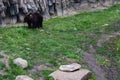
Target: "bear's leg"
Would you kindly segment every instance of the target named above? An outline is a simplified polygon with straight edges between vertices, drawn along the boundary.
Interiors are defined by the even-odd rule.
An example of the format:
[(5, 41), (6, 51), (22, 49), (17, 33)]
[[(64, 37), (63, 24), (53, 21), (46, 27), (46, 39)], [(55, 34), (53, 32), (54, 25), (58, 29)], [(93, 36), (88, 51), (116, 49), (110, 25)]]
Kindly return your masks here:
[(41, 21), (39, 24), (39, 28), (43, 28), (43, 25)]
[(40, 28), (44, 28), (42, 26), (42, 22), (40, 25)]
[(38, 24), (35, 24), (34, 28), (38, 28)]
[(36, 28), (40, 28), (39, 23), (38, 25), (37, 23)]
[(28, 22), (27, 25), (28, 23), (28, 28), (32, 28), (32, 23)]
[(37, 28), (38, 26), (38, 24), (37, 23), (33, 23), (32, 28)]

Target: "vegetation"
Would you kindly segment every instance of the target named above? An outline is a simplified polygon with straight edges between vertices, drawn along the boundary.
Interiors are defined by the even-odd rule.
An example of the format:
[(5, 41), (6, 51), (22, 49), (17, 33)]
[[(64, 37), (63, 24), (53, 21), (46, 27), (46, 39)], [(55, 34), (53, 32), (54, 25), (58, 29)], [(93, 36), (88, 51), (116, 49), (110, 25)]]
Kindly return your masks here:
[[(62, 64), (68, 64), (71, 62), (67, 59), (75, 59), (72, 61), (77, 62), (82, 64), (86, 62), (83, 59), (82, 54), (84, 51), (88, 51), (89, 47), (91, 44), (95, 47), (96, 51), (99, 54), (95, 54), (100, 64), (101, 65), (109, 67), (114, 60), (117, 63), (114, 63), (116, 67), (120, 68), (120, 53), (119, 55), (120, 49), (120, 42), (119, 35), (116, 37), (109, 39), (111, 40), (106, 42), (100, 47), (96, 46), (97, 42), (101, 37), (104, 34), (110, 34), (115, 32), (120, 31), (120, 26), (119, 28), (120, 22), (120, 5), (115, 5), (105, 10), (90, 12), (85, 12), (69, 17), (61, 18), (57, 18), (51, 19), (47, 21), (44, 21), (44, 29), (30, 29), (23, 27), (16, 27), (0, 28), (0, 51), (5, 51), (6, 55), (10, 56), (10, 68), (5, 67), (5, 65), (1, 63), (0, 64), (0, 69), (6, 68), (5, 69), (5, 70), (8, 74), (4, 76), (0, 75), (0, 80), (14, 80), (16, 76), (22, 74), (26, 74), (31, 76), (33, 79), (38, 80), (39, 76), (44, 75), (44, 77), (48, 79), (48, 75), (53, 71), (57, 69)], [(22, 69), (13, 64), (12, 60), (18, 57), (21, 57), (25, 59), (29, 62), (29, 67), (26, 69)], [(30, 70), (36, 65), (41, 65), (39, 64), (43, 64), (52, 68), (54, 70), (45, 70), (32, 75), (30, 75), (29, 71)], [(93, 75), (93, 77), (89, 80), (95, 80)], [(113, 24), (117, 24), (117, 26), (115, 25)], [(1, 55), (0, 58), (2, 58)], [(83, 67), (85, 66), (84, 64)]]

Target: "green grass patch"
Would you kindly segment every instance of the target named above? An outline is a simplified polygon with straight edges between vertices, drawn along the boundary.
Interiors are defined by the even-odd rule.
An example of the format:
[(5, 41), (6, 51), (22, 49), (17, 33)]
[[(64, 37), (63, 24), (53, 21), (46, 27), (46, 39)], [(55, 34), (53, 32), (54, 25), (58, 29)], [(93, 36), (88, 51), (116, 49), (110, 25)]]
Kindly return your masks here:
[[(35, 65), (42, 64), (55, 68), (57, 68), (62, 64), (69, 64), (66, 59), (71, 58), (76, 60), (76, 62), (83, 63), (84, 63), (83, 57), (82, 56), (83, 50), (87, 50), (89, 49), (89, 45), (91, 44), (95, 46), (98, 40), (102, 34), (116, 32), (114, 31), (119, 31), (118, 28), (114, 28), (113, 23), (115, 21), (119, 22), (120, 20), (120, 5), (115, 5), (107, 9), (100, 11), (89, 12), (85, 12), (72, 16), (63, 18), (59, 18), (51, 19), (47, 21), (44, 21), (44, 28), (43, 30), (39, 29), (28, 29), (24, 27), (16, 27), (0, 28), (0, 36), (3, 36), (0, 40), (0, 51), (6, 51), (6, 54), (10, 56), (10, 59), (14, 59), (18, 57), (21, 57), (25, 59), (29, 62), (29, 68), (24, 70), (12, 64), (10, 65), (10, 69), (7, 70), (8, 74), (8, 75), (1, 77), (0, 76), (0, 80), (3, 80), (7, 78), (7, 80), (14, 80), (16, 75), (25, 74), (29, 74), (29, 70)], [(120, 47), (119, 42), (120, 44), (120, 40), (117, 39), (115, 44), (117, 44), (117, 49), (110, 49), (106, 47), (98, 48), (96, 48), (99, 54), (109, 56), (113, 50), (116, 55), (114, 59), (118, 61), (118, 65), (120, 62), (119, 57), (120, 57), (119, 53)], [(103, 65), (109, 63), (107, 62), (103, 62), (106, 61), (106, 57), (104, 57), (98, 56), (99, 63)], [(45, 75), (46, 80), (52, 80), (47, 77), (51, 72), (52, 71), (43, 71), (44, 77)], [(33, 76), (34, 79), (39, 76)], [(108, 27), (103, 25), (108, 24)], [(93, 75), (93, 79), (90, 80), (94, 80), (94, 76)]]

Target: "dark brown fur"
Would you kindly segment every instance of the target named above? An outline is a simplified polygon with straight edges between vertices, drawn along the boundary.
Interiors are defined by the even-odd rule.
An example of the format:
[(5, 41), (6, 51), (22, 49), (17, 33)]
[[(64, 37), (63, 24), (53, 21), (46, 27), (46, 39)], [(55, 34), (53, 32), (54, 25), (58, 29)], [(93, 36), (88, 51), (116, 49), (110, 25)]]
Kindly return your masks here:
[(43, 20), (43, 16), (36, 12), (32, 13), (30, 13), (24, 17), (24, 23), (25, 21), (28, 25), (28, 28), (42, 28), (43, 27), (42, 24)]

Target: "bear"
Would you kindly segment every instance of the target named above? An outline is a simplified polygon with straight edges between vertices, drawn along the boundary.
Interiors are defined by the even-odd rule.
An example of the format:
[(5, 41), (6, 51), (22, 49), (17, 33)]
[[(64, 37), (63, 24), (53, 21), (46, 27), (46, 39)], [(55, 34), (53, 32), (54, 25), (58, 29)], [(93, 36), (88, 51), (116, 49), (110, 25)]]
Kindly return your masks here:
[(24, 18), (24, 23), (25, 21), (28, 25), (28, 28), (43, 28), (43, 17), (40, 13), (36, 12), (31, 13), (27, 14)]

